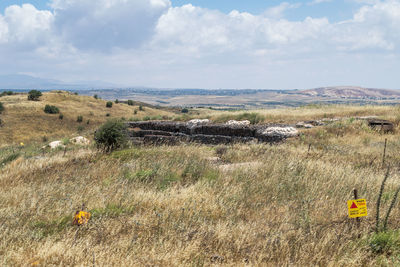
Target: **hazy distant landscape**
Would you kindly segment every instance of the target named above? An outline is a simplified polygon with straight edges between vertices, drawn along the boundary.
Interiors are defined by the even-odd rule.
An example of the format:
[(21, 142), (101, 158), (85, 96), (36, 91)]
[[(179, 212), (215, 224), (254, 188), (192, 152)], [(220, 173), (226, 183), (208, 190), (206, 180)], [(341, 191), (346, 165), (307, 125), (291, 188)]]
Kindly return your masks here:
[(131, 99), (156, 105), (165, 106), (213, 107), (222, 108), (245, 109), (253, 109), (271, 107), (295, 107), (310, 104), (374, 104), (391, 105), (400, 103), (400, 91), (380, 89), (372, 89), (357, 87), (328, 87), (306, 90), (277, 90), (255, 89), (243, 89), (239, 90), (229, 89), (218, 89), (214, 90), (198, 89), (125, 89), (99, 90), (77, 90), (80, 94), (87, 95), (92, 95), (96, 94), (105, 99), (115, 99), (124, 100)]

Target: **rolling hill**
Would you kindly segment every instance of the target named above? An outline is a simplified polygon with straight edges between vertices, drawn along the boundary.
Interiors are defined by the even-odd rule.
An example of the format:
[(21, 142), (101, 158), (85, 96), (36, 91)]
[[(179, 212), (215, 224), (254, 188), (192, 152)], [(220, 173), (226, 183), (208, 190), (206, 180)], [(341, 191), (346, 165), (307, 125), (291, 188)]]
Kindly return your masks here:
[(398, 90), (379, 89), (373, 88), (367, 88), (351, 86), (338, 86), (336, 87), (324, 87), (306, 90), (298, 91), (298, 95), (299, 94), (312, 97), (338, 98), (366, 99), (400, 99), (400, 91)]

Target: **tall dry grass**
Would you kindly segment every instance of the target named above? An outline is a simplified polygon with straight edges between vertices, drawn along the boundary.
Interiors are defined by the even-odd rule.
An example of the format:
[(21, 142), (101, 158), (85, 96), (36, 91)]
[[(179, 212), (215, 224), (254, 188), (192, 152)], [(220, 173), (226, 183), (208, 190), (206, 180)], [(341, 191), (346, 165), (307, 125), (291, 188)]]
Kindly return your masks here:
[[(174, 114), (165, 110), (146, 107), (144, 111), (139, 111), (139, 106), (131, 106), (122, 103), (114, 104), (112, 108), (106, 108), (106, 101), (92, 97), (76, 95), (72, 93), (61, 91), (51, 91), (43, 94), (39, 101), (27, 101), (27, 94), (22, 94), (0, 97), (5, 109), (1, 115), (2, 124), (0, 127), (0, 146), (30, 142), (40, 142), (42, 138), (53, 139), (68, 137), (72, 135), (92, 135), (93, 131), (108, 119), (113, 118), (136, 119), (140, 120), (146, 117), (170, 117)], [(59, 108), (61, 113), (64, 115), (62, 121), (57, 114), (46, 114), (43, 110), (46, 104), (53, 105)], [(77, 121), (78, 115), (83, 117), (82, 123)]]
[[(62, 151), (44, 155), (20, 151), (21, 157), (6, 164), (0, 171), (0, 229), (0, 264), (8, 266), (18, 265), (139, 266), (206, 266), (210, 265), (241, 266), (247, 265), (264, 266), (357, 266), (398, 265), (400, 252), (399, 237), (395, 233), (387, 238), (374, 235), (374, 206), (385, 171), (381, 161), (385, 137), (388, 141), (386, 163), (393, 167), (382, 198), (382, 211), (386, 210), (398, 185), (399, 133), (383, 135), (368, 128), (360, 121), (347, 120), (322, 127), (304, 131), (300, 137), (279, 145), (265, 145), (261, 144), (228, 146), (224, 149), (206, 146), (188, 145), (173, 147), (135, 147), (105, 155), (90, 149), (73, 148), (64, 156)], [(369, 216), (362, 219), (360, 229), (348, 218), (346, 201), (352, 198), (353, 188), (358, 188), (359, 196), (367, 199)], [(72, 215), (84, 202), (93, 216), (88, 225), (79, 228), (72, 225)], [(398, 204), (389, 220), (389, 229), (397, 229), (400, 219)], [(217, 156), (217, 151), (221, 160), (211, 162), (208, 158)], [(376, 250), (376, 244), (387, 246)]]

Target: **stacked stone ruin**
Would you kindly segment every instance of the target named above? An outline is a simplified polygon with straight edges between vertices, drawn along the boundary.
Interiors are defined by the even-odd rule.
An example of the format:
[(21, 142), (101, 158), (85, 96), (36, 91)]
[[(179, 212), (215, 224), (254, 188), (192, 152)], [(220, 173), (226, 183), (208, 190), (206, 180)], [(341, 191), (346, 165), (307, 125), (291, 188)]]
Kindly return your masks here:
[(150, 121), (128, 122), (128, 132), (131, 139), (136, 142), (141, 142), (145, 144), (164, 145), (176, 145), (182, 143), (196, 143), (216, 145), (221, 144), (244, 143), (251, 142), (255, 143), (258, 142), (275, 143), (280, 142), (290, 137), (298, 136), (298, 132), (295, 128), (283, 125), (250, 125), (246, 122), (233, 123), (232, 121), (228, 124), (223, 124), (211, 123), (207, 120), (194, 120), (187, 122), (159, 121)]

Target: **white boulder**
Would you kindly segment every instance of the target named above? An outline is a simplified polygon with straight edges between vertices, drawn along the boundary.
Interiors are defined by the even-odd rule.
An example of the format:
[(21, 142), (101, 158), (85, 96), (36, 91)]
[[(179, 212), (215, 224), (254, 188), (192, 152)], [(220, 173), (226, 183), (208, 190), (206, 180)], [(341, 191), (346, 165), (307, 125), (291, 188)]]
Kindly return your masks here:
[(189, 121), (185, 124), (190, 128), (193, 128), (197, 126), (204, 125), (210, 123), (210, 120), (206, 119), (194, 119)]
[(260, 131), (259, 134), (266, 136), (272, 136), (289, 137), (293, 137), (298, 135), (298, 130), (293, 127), (287, 126), (276, 126), (272, 127), (269, 127)]
[(231, 120), (227, 122), (226, 125), (233, 126), (248, 126), (252, 123), (251, 122), (247, 120), (239, 121), (233, 120)]
[(54, 141), (50, 143), (46, 146), (49, 147), (52, 149), (56, 149), (60, 147), (63, 148), (65, 148), (65, 144), (64, 146), (62, 141)]

